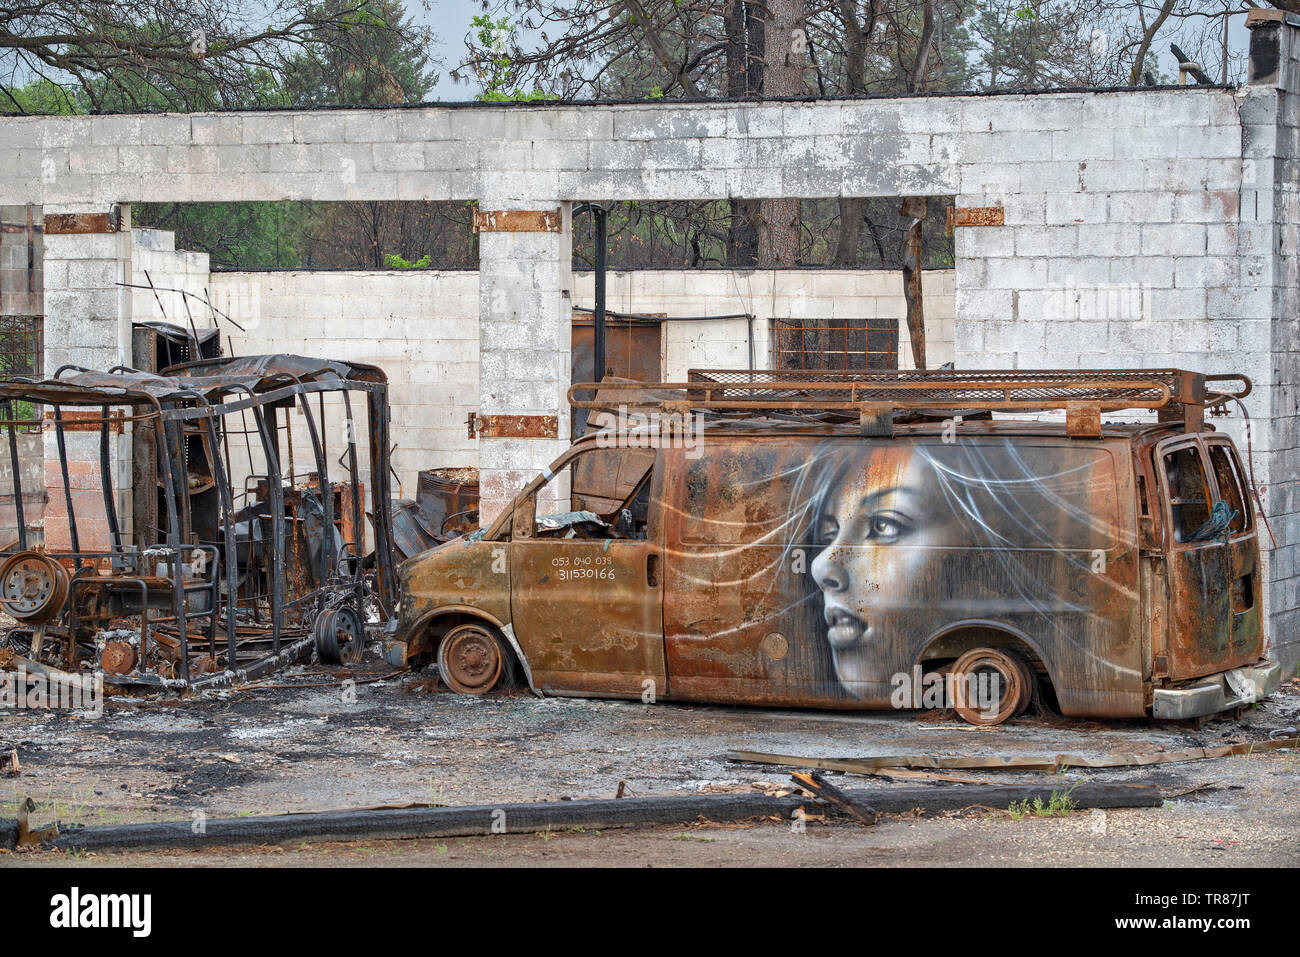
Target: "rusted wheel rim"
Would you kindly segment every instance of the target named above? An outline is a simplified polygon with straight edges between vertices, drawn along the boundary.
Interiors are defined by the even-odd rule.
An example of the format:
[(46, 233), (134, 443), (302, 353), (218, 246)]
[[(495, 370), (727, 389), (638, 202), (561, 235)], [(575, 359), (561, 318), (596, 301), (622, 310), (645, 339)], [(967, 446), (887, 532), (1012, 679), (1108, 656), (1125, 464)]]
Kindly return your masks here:
[(322, 663), (335, 665), (344, 664), (354, 664), (360, 661), (365, 647), (365, 633), (360, 617), (352, 607), (344, 606), (334, 609), (327, 609), (317, 618), (313, 631), (318, 654)]
[[(1021, 711), (1028, 702), (1029, 690), (1026, 667), (1010, 654), (997, 649), (981, 648), (965, 652), (952, 666), (954, 709), (967, 722), (974, 725), (999, 725)], [(999, 693), (991, 708), (981, 707), (979, 683), (997, 679)], [(976, 689), (972, 688), (971, 678), (976, 682)]]
[(61, 609), (67, 598), (70, 578), (66, 569), (60, 562), (38, 552), (27, 551), (11, 556), (0, 567), (0, 606), (15, 619), (26, 622), (41, 623), (53, 618)]
[(446, 684), (456, 692), (464, 694), (482, 694), (491, 690), (500, 678), (504, 666), (500, 646), (494, 636), (477, 625), (464, 625), (454, 629), (443, 639), (438, 652), (439, 671)]
[(137, 659), (135, 650), (129, 643), (121, 641), (110, 641), (105, 646), (101, 654), (101, 667), (106, 674), (119, 676), (128, 674), (135, 666)]

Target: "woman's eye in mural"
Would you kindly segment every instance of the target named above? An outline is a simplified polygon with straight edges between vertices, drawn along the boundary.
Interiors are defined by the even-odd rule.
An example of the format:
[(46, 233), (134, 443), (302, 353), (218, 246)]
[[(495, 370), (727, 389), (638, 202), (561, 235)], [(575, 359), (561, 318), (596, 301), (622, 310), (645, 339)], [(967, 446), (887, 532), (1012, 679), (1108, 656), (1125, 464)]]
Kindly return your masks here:
[(906, 535), (911, 529), (911, 524), (904, 516), (895, 512), (877, 512), (871, 516), (869, 540), (883, 544), (888, 544), (897, 541)]

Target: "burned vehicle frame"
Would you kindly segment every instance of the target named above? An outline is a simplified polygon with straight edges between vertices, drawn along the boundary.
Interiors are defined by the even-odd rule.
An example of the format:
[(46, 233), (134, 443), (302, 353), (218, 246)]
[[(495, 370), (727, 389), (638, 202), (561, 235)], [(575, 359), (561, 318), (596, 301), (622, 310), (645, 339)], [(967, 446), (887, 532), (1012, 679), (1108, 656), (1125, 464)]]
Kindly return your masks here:
[[(392, 607), (388, 380), (375, 366), (288, 355), (201, 359), (152, 374), (121, 365), (103, 373), (65, 364), (48, 379), (12, 378), (0, 381), (0, 414), (6, 427), (18, 509), (18, 540), (0, 560), (0, 608), (20, 623), (3, 637), (11, 656), (21, 650), (36, 664), (53, 661), (68, 672), (98, 665), (110, 683), (180, 689), (230, 683), (266, 673), (318, 650), (324, 662), (355, 661), (364, 647), (367, 617), (386, 618)], [(52, 491), (66, 508), (68, 550), (31, 547), (23, 516), (16, 428), (36, 426), (52, 429), (62, 489)], [(89, 517), (82, 482), (76, 490), (69, 466), (69, 432), (98, 432), (100, 514)], [(113, 432), (123, 433), (129, 424), (133, 443), (132, 530), (123, 528), (113, 476)], [(374, 555), (364, 562), (365, 519), (353, 395), (365, 396)], [(339, 394), (344, 418), (343, 452), (334, 464), (324, 425), (327, 395)], [(306, 427), (313, 469), (302, 482), (294, 472), (294, 438), (288, 415), (296, 409)], [(234, 489), (232, 449), (241, 440), (249, 461), (243, 490)], [(105, 522), (107, 547), (84, 547), (82, 532), (97, 521)], [(329, 482), (331, 463), (346, 471), (346, 482)], [(15, 418), (18, 405), (37, 410), (32, 418)]]
[[(1280, 665), (1267, 656), (1258, 537), (1263, 513), (1231, 439), (1205, 420), (1250, 392), (1249, 379), (1164, 370), (880, 372), (697, 370), (686, 383), (575, 383), (571, 404), (611, 416), (539, 474), (487, 528), (399, 565), (400, 620), (385, 650), (391, 664), (433, 654), (453, 690), (483, 694), (515, 662), (538, 693), (842, 709), (945, 706), (975, 724), (999, 723), (1046, 699), (1067, 716), (1186, 718), (1257, 701), (1280, 683)], [(996, 679), (1000, 694), (984, 703), (964, 690), (982, 676)], [(947, 695), (933, 706), (922, 692), (936, 675)], [(550, 495), (569, 511), (541, 517), (538, 506)]]

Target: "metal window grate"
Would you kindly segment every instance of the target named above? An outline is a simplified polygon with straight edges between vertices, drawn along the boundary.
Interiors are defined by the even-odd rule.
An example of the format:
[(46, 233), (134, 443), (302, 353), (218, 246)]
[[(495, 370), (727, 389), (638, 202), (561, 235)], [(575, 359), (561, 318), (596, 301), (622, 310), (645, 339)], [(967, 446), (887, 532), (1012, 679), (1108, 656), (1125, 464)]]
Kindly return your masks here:
[(772, 322), (772, 364), (774, 368), (784, 370), (890, 370), (898, 368), (898, 319), (883, 319), (774, 318)]
[[(0, 316), (0, 379), (18, 376), (43, 377), (43, 316)], [(35, 417), (35, 409), (31, 402), (20, 401), (15, 403), (11, 413), (15, 419), (31, 419)], [(21, 430), (36, 430), (33, 426)]]

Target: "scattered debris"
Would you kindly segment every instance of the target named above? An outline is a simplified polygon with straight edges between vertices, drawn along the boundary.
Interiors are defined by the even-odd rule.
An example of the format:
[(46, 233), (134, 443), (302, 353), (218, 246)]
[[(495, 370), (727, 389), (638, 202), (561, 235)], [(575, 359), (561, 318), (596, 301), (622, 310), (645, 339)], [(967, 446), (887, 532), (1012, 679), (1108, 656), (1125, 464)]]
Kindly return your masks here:
[(835, 805), (865, 826), (870, 826), (876, 823), (879, 815), (873, 808), (861, 804), (816, 773), (812, 772), (794, 772), (791, 777), (801, 788)]
[(872, 775), (882, 769), (898, 768), (941, 769), (980, 769), (1058, 773), (1067, 768), (1100, 768), (1135, 767), (1246, 755), (1263, 751), (1300, 747), (1300, 737), (1285, 737), (1214, 747), (1202, 747), (1146, 753), (1117, 753), (1094, 757), (1077, 754), (1058, 754), (1053, 757), (1028, 755), (958, 756), (924, 755), (901, 755), (849, 758), (808, 757), (729, 749), (727, 755), (728, 761), (816, 768)]

